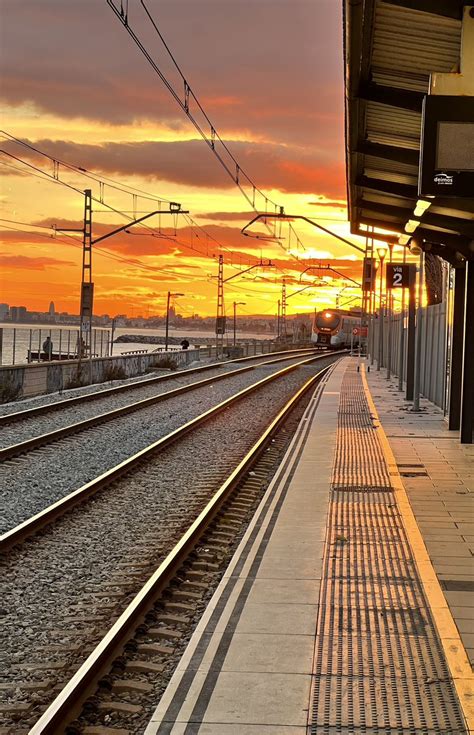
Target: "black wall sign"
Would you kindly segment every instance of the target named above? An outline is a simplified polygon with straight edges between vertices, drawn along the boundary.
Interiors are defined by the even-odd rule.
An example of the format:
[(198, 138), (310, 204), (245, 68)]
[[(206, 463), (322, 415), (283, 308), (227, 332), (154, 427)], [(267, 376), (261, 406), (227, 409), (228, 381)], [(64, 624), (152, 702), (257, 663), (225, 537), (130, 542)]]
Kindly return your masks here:
[(387, 263), (386, 269), (387, 289), (402, 288), (409, 288), (410, 284), (410, 274), (417, 267), (413, 264), (407, 264)]
[(472, 198), (474, 194), (474, 96), (465, 96), (428, 95), (424, 98), (423, 109), (422, 136), (418, 192), (419, 196), (465, 197)]

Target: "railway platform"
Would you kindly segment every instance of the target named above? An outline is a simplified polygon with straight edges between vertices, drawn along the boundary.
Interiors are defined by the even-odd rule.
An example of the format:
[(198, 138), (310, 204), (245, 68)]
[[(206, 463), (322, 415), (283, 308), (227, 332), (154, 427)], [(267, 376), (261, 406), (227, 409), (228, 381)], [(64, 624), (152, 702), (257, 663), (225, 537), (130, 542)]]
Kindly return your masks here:
[(471, 530), (467, 519), (473, 490), (471, 449), (457, 445), (455, 450), (443, 433), (442, 416), (429, 409), (408, 417), (394, 387), (353, 358), (343, 358), (317, 388), (284, 459), (189, 644), (147, 728), (146, 735), (390, 735), (457, 735), (474, 732), (474, 680), (468, 654), (472, 655), (472, 598), (462, 596), (473, 581)]

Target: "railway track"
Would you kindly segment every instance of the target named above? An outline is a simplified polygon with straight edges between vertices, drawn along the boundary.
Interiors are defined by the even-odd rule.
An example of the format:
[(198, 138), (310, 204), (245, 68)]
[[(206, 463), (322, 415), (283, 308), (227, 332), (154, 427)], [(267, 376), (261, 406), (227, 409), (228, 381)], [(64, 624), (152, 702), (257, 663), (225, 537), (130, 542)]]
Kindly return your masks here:
[[(276, 375), (283, 366), (277, 361), (228, 372), (168, 391), (99, 415), (94, 415), (71, 425), (61, 425), (64, 419), (60, 413), (61, 422), (58, 429), (29, 438), (4, 452), (4, 460), (0, 465), (0, 483), (4, 484), (3, 513), (0, 519), (0, 534), (5, 532), (48, 507), (122, 463), (214, 407), (275, 370)], [(311, 360), (324, 364), (335, 358), (325, 355), (313, 355), (302, 360), (298, 357), (284, 358), (289, 370), (293, 369), (292, 365)]]
[[(25, 454), (33, 449), (43, 446), (93, 427), (98, 426), (134, 412), (183, 394), (247, 372), (254, 371), (257, 367), (271, 366), (280, 362), (296, 359), (294, 354), (259, 361), (257, 363), (215, 374), (209, 377), (182, 385), (121, 406), (73, 423), (64, 425), (52, 431), (38, 434), (30, 438), (0, 448), (0, 462)], [(49, 416), (50, 411), (45, 411), (47, 405), (0, 418), (9, 420), (4, 423), (17, 423), (22, 415), (23, 433), (30, 432), (28, 419), (36, 418), (38, 409), (42, 416)], [(78, 398), (73, 398), (66, 401), (50, 404), (49, 408), (53, 412), (70, 408), (69, 400), (76, 406), (78, 402)], [(115, 396), (115, 391), (124, 392), (124, 388), (130, 389), (130, 386), (121, 386), (96, 394), (92, 394), (92, 402), (111, 394)], [(161, 384), (170, 380), (172, 376), (167, 375), (146, 381), (146, 389), (152, 384)], [(191, 374), (202, 371), (202, 367), (185, 372), (183, 377), (187, 378)], [(90, 397), (81, 397), (80, 403), (90, 403)], [(130, 390), (135, 391), (139, 385), (135, 382)]]
[[(163, 652), (167, 647), (163, 640), (181, 639), (179, 615), (177, 611), (180, 605), (186, 607), (186, 597), (196, 603), (195, 594), (200, 594), (208, 589), (208, 581), (204, 574), (200, 582), (198, 572), (214, 572), (212, 559), (215, 549), (215, 542), (220, 538), (225, 538), (226, 545), (235, 531), (232, 526), (240, 512), (245, 510), (244, 499), (238, 500), (230, 517), (224, 518), (224, 525), (227, 524), (228, 532), (217, 531), (213, 538), (213, 545), (208, 538), (203, 547), (199, 550), (199, 540), (220, 512), (222, 505), (229, 497), (257, 457), (261, 455), (277, 429), (281, 425), (296, 402), (315, 381), (321, 379), (328, 368), (320, 371), (301, 387), (301, 374), (298, 382), (295, 367), (291, 366), (284, 371), (286, 376), (283, 380), (292, 382), (292, 392), (299, 383), (297, 397), (278, 416), (267, 431), (256, 441), (252, 451), (248, 453), (248, 444), (255, 432), (250, 430), (250, 425), (245, 433), (245, 443), (240, 427), (245, 424), (243, 418), (256, 415), (255, 406), (258, 401), (268, 404), (269, 397), (273, 396), (276, 403), (282, 404), (282, 394), (275, 398), (275, 384), (278, 385), (278, 379), (271, 375), (260, 382), (259, 393), (255, 394), (256, 388), (252, 387), (240, 392), (240, 397), (225, 402), (216, 409), (218, 416), (213, 418), (212, 426), (192, 423), (185, 431), (188, 436), (180, 443), (168, 448), (157, 456), (155, 447), (147, 457), (143, 455), (119, 471), (118, 476), (112, 473), (106, 478), (98, 478), (97, 494), (92, 500), (71, 511), (64, 502), (61, 511), (69, 510), (68, 514), (59, 522), (44, 528), (45, 517), (40, 523), (43, 528), (43, 532), (27, 544), (11, 551), (8, 556), (11, 565), (7, 565), (7, 578), (10, 585), (27, 567), (28, 571), (27, 577), (34, 579), (35, 571), (39, 569), (42, 583), (53, 587), (49, 591), (49, 598), (46, 594), (34, 603), (41, 608), (44, 620), (51, 611), (51, 595), (57, 586), (66, 585), (71, 598), (61, 609), (62, 619), (51, 622), (46, 627), (54, 626), (55, 634), (63, 637), (64, 643), (56, 653), (51, 662), (51, 650), (39, 666), (33, 659), (38, 656), (36, 634), (32, 633), (33, 639), (30, 655), (24, 651), (18, 660), (9, 667), (9, 674), (16, 680), (13, 684), (16, 694), (11, 695), (11, 718), (26, 722), (29, 727), (44, 706), (46, 695), (40, 688), (35, 691), (37, 704), (31, 704), (28, 685), (25, 689), (25, 675), (30, 686), (38, 685), (37, 678), (46, 676), (55, 678), (55, 686), (64, 681), (65, 675), (73, 670), (79, 669), (74, 677), (77, 681), (84, 653), (88, 653), (92, 643), (97, 642), (97, 632), (103, 629), (105, 621), (118, 617), (118, 611), (123, 612), (123, 606), (130, 598), (135, 616), (143, 617), (145, 608), (149, 609), (176, 572), (183, 564), (185, 558), (197, 544), (201, 559), (196, 561), (197, 566), (173, 604), (169, 603), (163, 607), (159, 621), (160, 631), (151, 633), (161, 643), (149, 644), (148, 651)], [(114, 632), (109, 632), (98, 646), (101, 652), (94, 667), (95, 672), (91, 678), (91, 672), (86, 676), (92, 688), (104, 669), (102, 665), (109, 666), (112, 648), (115, 656), (122, 647), (125, 640), (136, 628), (137, 617), (129, 617), (127, 612), (125, 628), (117, 622), (113, 627)], [(109, 519), (112, 512), (111, 508), (122, 517), (124, 513), (140, 507), (140, 497), (148, 503), (148, 511), (154, 519), (153, 528), (140, 531), (138, 525), (130, 520), (124, 534), (127, 538), (123, 540), (122, 551), (110, 550), (109, 537), (114, 531), (114, 519)], [(77, 555), (78, 560), (91, 546), (91, 558), (95, 559), (101, 544), (105, 547), (101, 554), (112, 555), (115, 576), (103, 572), (101, 577), (100, 570), (94, 568), (94, 574), (98, 577), (99, 581), (94, 577), (84, 584), (84, 568), (88, 568), (90, 573), (90, 562), (79, 563), (75, 557), (68, 565), (77, 566), (75, 578), (55, 554), (55, 550), (62, 545), (62, 553), (64, 558), (72, 553)], [(181, 491), (176, 494), (176, 480), (166, 478), (166, 473), (176, 469), (180, 454), (189, 457), (195, 451), (203, 461), (194, 479), (186, 478), (192, 490), (190, 494), (182, 477), (177, 481), (182, 483)], [(96, 538), (93, 543), (83, 529), (94, 516), (102, 513), (102, 517), (110, 520), (109, 526), (103, 521), (103, 538)], [(159, 565), (158, 581), (149, 582), (137, 597), (133, 597), (132, 593), (135, 589), (137, 580), (143, 578), (147, 571)], [(159, 460), (152, 483), (160, 483), (156, 476), (160, 474), (163, 494), (157, 499), (156, 494), (150, 495), (149, 474), (151, 464)], [(20, 597), (22, 603), (19, 607), (27, 610), (32, 618), (31, 607), (33, 593), (24, 588), (20, 593), (13, 594), (13, 598)], [(214, 460), (215, 465), (207, 472), (210, 458), (215, 457), (219, 436), (228, 436), (227, 446), (222, 446), (221, 456)], [(54, 723), (44, 728), (40, 721), (32, 732), (62, 732), (54, 715)], [(20, 539), (30, 535), (32, 528), (21, 530), (15, 541), (11, 534), (4, 548), (15, 543), (21, 543)], [(172, 487), (175, 495), (168, 497), (163, 510), (158, 507), (166, 495), (166, 489)], [(102, 493), (98, 492), (106, 483), (113, 486), (113, 492)], [(243, 459), (237, 464), (234, 451), (239, 441), (238, 452)], [(189, 517), (199, 517), (182, 536), (184, 530), (189, 524)], [(49, 641), (44, 647), (51, 646), (50, 632), (41, 637)], [(126, 504), (123, 499), (134, 492), (136, 496)], [(131, 664), (130, 671), (140, 669), (141, 664)], [(18, 708), (20, 704), (25, 704), (26, 699), (26, 712), (22, 713)], [(130, 685), (118, 684), (119, 689), (130, 690)], [(83, 628), (90, 625), (94, 631), (89, 635)], [(176, 546), (170, 554), (165, 553), (176, 540)], [(189, 432), (199, 426), (197, 438)], [(81, 583), (83, 588), (77, 595), (72, 594)], [(76, 497), (67, 501), (76, 504), (81, 501)], [(5, 605), (11, 605), (14, 601), (7, 596)], [(255, 485), (255, 475), (246, 478)], [(175, 623), (177, 632), (171, 634), (166, 626), (171, 626), (170, 631), (175, 629)], [(146, 653), (143, 648), (139, 648), (139, 657)], [(231, 421), (234, 411), (241, 414)], [(236, 403), (236, 407), (229, 413), (231, 403)], [(70, 575), (65, 583), (62, 578), (63, 574)], [(83, 689), (84, 680), (80, 680), (79, 689)], [(29, 620), (29, 624), (32, 630), (36, 625)], [(155, 664), (160, 668), (166, 668), (165, 664)], [(100, 660), (100, 673), (98, 674), (97, 664)], [(56, 586), (54, 577), (61, 581)], [(106, 638), (109, 641), (102, 652)], [(148, 670), (154, 670), (153, 661)], [(69, 700), (65, 707), (69, 709), (71, 703)], [(207, 412), (207, 421), (211, 416), (211, 412)], [(18, 692), (23, 696), (18, 702)], [(105, 704), (99, 708), (104, 713)], [(102, 522), (99, 518), (96, 522), (100, 526)], [(122, 631), (116, 639), (118, 629)], [(222, 483), (223, 476), (227, 476), (226, 480)], [(215, 492), (216, 484), (220, 489)], [(116, 580), (121, 574), (122, 580)], [(128, 634), (123, 632), (128, 627)], [(137, 689), (148, 689), (140, 686)], [(154, 453), (155, 459), (150, 460)], [(97, 652), (91, 657), (96, 658)], [(200, 564), (205, 566), (200, 569)], [(302, 369), (308, 371), (308, 367)]]
[(0, 427), (6, 426), (32, 418), (52, 413), (106, 398), (111, 397), (168, 382), (184, 377), (227, 367), (235, 363), (253, 362), (257, 364), (267, 362), (273, 358), (281, 360), (290, 359), (296, 355), (302, 355), (319, 352), (314, 348), (306, 348), (270, 353), (266, 356), (262, 355), (251, 356), (218, 362), (205, 364), (197, 367), (180, 370), (172, 373), (148, 378), (104, 389), (97, 385), (96, 390), (76, 396), (59, 400), (19, 411), (13, 411), (0, 415)]

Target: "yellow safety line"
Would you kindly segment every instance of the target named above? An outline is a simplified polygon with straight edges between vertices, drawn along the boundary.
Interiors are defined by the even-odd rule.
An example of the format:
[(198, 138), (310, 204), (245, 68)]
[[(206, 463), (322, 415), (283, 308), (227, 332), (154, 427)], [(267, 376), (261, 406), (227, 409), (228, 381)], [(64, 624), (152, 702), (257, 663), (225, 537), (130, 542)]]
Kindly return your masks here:
[(474, 675), (468, 657), (444, 594), (438, 580), (412, 509), (389, 442), (383, 428), (369, 388), (365, 372), (361, 367), (361, 376), (367, 401), (375, 422), (375, 426), (387, 466), (391, 484), (394, 489), (397, 502), (423, 587), (444, 651), (449, 671), (457, 693), (465, 719), (469, 735), (474, 735)]

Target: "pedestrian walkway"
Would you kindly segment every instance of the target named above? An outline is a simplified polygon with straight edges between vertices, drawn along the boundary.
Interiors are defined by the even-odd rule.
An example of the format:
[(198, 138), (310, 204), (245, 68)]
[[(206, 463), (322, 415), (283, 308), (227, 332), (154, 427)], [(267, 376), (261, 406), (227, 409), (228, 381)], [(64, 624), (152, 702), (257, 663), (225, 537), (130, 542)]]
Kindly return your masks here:
[(460, 445), (458, 432), (449, 431), (442, 410), (422, 398), (419, 413), (410, 411), (412, 404), (404, 400), (404, 394), (398, 391), (398, 381), (387, 380), (385, 371), (377, 372), (372, 369), (367, 376), (374, 403), (391, 448), (418, 526), (431, 561), (472, 664), (474, 662), (474, 445)]
[[(440, 621), (452, 638), (439, 636), (437, 610), (431, 611), (406, 522), (403, 488), (399, 488), (365, 380), (356, 360), (344, 357), (314, 394), (285, 458), (191, 640), (186, 651), (146, 730), (146, 735), (400, 735), (465, 735), (474, 691), (466, 674), (467, 659), (448, 613)], [(447, 655), (444, 645), (456, 644), (456, 657)]]

